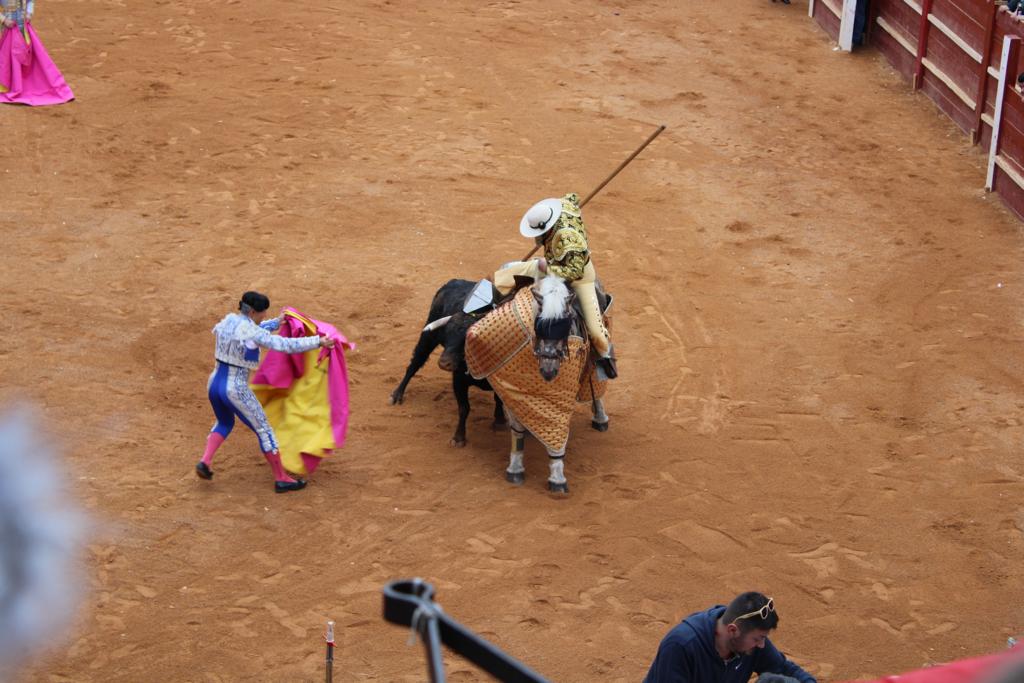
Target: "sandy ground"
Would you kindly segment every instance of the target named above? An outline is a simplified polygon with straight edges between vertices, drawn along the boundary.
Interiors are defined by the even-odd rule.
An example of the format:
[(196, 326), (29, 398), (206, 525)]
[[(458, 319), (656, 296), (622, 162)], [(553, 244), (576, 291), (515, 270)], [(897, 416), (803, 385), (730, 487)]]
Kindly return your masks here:
[[(421, 681), (424, 655), (381, 617), (381, 585), (399, 577), (427, 577), (448, 613), (555, 681), (639, 681), (664, 633), (683, 616), (752, 588), (774, 595), (783, 620), (774, 642), (823, 681), (875, 676), (996, 649), (1024, 628), (1022, 408), (1022, 238), (1020, 224), (983, 190), (982, 154), (872, 53), (838, 54), (798, 4), (699, 2), (239, 2), (196, 3), (51, 0), (39, 3), (35, 25), (79, 99), (54, 109), (4, 108), (3, 200), (1, 402), (34, 404), (65, 450), (76, 497), (97, 523), (86, 557), (90, 594), (77, 619), (20, 681), (322, 681), (322, 627), (329, 617), (339, 622), (336, 680)], [(546, 458), (533, 442), (522, 489), (503, 481), (508, 437), (489, 431), (491, 396), (474, 391), (467, 449), (446, 446), (456, 417), (446, 375), (431, 361), (395, 408), (385, 401), (404, 369), (435, 289), (450, 277), (474, 278), (529, 249), (515, 226), (534, 200), (572, 190), (585, 194), (662, 121), (670, 129), (585, 209), (599, 273), (618, 299), (615, 327), (621, 374), (607, 398), (613, 428), (599, 435), (581, 409), (569, 447), (567, 498), (545, 492)], [(336, 324), (361, 346), (349, 356), (353, 397), (351, 440), (302, 493), (277, 496), (253, 435), (238, 430), (217, 456), (212, 484), (192, 474), (212, 418), (204, 391), (212, 360), (211, 327), (249, 287)], [(451, 659), (452, 681), (486, 680), (462, 660)]]

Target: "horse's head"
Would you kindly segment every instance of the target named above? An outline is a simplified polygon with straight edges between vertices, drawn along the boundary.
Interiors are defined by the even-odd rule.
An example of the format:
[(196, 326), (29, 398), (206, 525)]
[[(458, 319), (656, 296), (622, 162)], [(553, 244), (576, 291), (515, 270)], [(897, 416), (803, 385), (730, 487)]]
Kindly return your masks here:
[(539, 309), (535, 319), (535, 332), (534, 353), (538, 360), (542, 377), (549, 382), (557, 377), (562, 360), (569, 355), (568, 339), (573, 325), (573, 313), (572, 304), (575, 296), (572, 291), (561, 278), (550, 275), (540, 281), (532, 290)]

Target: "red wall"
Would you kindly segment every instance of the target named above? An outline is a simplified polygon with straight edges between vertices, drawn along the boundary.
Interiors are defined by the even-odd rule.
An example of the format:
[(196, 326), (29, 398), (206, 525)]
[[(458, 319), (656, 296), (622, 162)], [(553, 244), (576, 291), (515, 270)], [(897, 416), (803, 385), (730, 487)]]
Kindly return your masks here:
[[(882, 0), (873, 0), (877, 6), (873, 10), (875, 17), (880, 17), (912, 45), (916, 44), (919, 21), (913, 10), (902, 2), (886, 2)], [(883, 53), (891, 64), (906, 78), (912, 78), (915, 66), (915, 57), (904, 49), (898, 42), (879, 26), (875, 25), (874, 19), (870, 28), (871, 41)]]
[[(826, 31), (832, 39), (838, 41), (840, 23), (839, 18), (834, 15), (828, 7), (820, 0), (815, 0), (813, 10), (813, 17), (818, 24)], [(842, 0), (832, 0), (836, 4), (837, 8), (841, 8)]]

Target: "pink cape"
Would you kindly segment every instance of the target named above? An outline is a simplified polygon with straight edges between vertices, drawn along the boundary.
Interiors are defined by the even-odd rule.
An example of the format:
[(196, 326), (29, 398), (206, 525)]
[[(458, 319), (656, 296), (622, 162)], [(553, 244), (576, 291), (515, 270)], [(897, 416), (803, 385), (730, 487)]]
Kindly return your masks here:
[[(290, 307), (285, 311), (292, 311), (316, 325), (316, 333), (334, 340), (336, 345), (332, 349), (321, 348), (317, 363), (319, 366), (328, 356), (328, 395), (331, 411), (331, 428), (337, 448), (341, 448), (345, 443), (349, 414), (348, 377), (343, 350), (356, 348), (348, 339), (331, 324), (310, 317)], [(271, 350), (267, 352), (259, 368), (250, 380), (252, 384), (267, 385), (283, 389), (289, 388), (295, 380), (303, 376), (305, 372), (305, 354), (289, 354)], [(283, 337), (302, 337), (310, 335), (302, 321), (283, 315), (279, 333)], [(311, 474), (320, 463), (322, 458), (302, 452), (301, 457), (307, 472)]]
[(61, 73), (48, 54), (31, 23), (26, 23), (25, 27), (31, 42), (26, 44), (25, 38), (18, 28), (3, 29), (0, 38), (0, 83), (7, 92), (0, 92), (0, 103), (11, 103), (35, 106), (59, 104), (73, 100), (74, 96)]
[[(1024, 665), (1024, 646), (1018, 645), (1013, 648), (996, 654), (968, 659), (923, 669), (896, 676), (889, 676), (871, 681), (859, 681), (855, 683), (993, 683), (1000, 680), (1000, 676), (1008, 667)], [(1015, 677), (1011, 680), (1017, 681), (1021, 679)]]

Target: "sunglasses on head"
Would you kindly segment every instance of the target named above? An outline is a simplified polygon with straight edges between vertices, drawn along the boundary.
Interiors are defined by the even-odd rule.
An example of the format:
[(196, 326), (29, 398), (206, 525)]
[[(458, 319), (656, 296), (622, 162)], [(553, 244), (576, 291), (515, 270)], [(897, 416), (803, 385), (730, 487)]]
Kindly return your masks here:
[(773, 598), (769, 597), (766, 603), (760, 609), (736, 617), (730, 624), (734, 624), (738, 621), (758, 616), (763, 620), (767, 618), (769, 614), (775, 611)]

